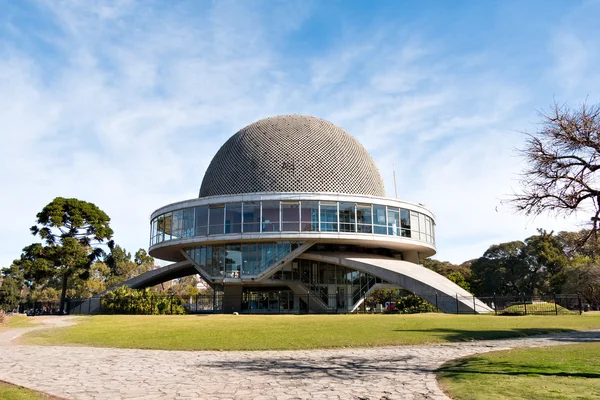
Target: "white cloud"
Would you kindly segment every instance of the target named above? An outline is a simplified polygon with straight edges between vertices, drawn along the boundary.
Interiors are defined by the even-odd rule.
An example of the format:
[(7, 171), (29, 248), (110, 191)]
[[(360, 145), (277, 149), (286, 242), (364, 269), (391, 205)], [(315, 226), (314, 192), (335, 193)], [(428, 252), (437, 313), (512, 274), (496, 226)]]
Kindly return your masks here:
[[(406, 28), (400, 31), (380, 26), (377, 31), (341, 34), (327, 50), (299, 56), (282, 50), (287, 39), (310, 18), (312, 4), (284, 2), (262, 9), (237, 2), (202, 3), (199, 11), (190, 12), (187, 5), (160, 8), (160, 3), (122, 1), (105, 3), (45, 2), (42, 13), (48, 13), (50, 27), (14, 32), (17, 42), (0, 43), (0, 121), (2, 140), (0, 151), (5, 167), (0, 173), (3, 190), (0, 207), (8, 211), (1, 234), (0, 266), (7, 266), (33, 238), (27, 232), (38, 211), (56, 196), (76, 197), (94, 202), (111, 216), (116, 240), (132, 251), (148, 245), (148, 217), (153, 210), (170, 202), (196, 197), (206, 167), (221, 144), (238, 129), (260, 118), (282, 113), (307, 113), (327, 118), (356, 136), (372, 154), (383, 175), (389, 195), (393, 195), (392, 162), (396, 167), (400, 199), (426, 203), (438, 217), (437, 238), (440, 258), (458, 262), (480, 255), (488, 246), (499, 241), (523, 239), (538, 228), (570, 227), (571, 223), (541, 217), (532, 222), (498, 205), (514, 184), (515, 173), (521, 168), (512, 151), (522, 139), (514, 130), (530, 127), (538, 107), (534, 77), (514, 81), (495, 68), (498, 59), (485, 48), (452, 54), (440, 37), (434, 40)], [(585, 71), (586, 50), (577, 62), (557, 58), (557, 70)], [(43, 42), (37, 50), (18, 46), (24, 34)], [(570, 83), (577, 89), (585, 78)]]

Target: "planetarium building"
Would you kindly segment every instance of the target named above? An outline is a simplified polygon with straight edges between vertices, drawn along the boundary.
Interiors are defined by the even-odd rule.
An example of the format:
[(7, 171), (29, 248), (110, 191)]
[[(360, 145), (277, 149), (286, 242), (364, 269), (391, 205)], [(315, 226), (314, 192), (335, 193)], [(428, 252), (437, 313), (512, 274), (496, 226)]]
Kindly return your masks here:
[(198, 273), (213, 288), (215, 295), (214, 310), (224, 312), (352, 312), (358, 309), (368, 294), (376, 288), (404, 288), (448, 311), (488, 311), (487, 307), (457, 285), (420, 265), (422, 259), (435, 254), (435, 222), (433, 214), (423, 206), (386, 197), (383, 182), (375, 163), (363, 146), (350, 134), (330, 122), (310, 116), (287, 115), (267, 118), (248, 125), (229, 138), (213, 158), (205, 174), (197, 198), (167, 205), (156, 210), (151, 217), (149, 254), (173, 263), (134, 278), (127, 284), (138, 289), (175, 278)]

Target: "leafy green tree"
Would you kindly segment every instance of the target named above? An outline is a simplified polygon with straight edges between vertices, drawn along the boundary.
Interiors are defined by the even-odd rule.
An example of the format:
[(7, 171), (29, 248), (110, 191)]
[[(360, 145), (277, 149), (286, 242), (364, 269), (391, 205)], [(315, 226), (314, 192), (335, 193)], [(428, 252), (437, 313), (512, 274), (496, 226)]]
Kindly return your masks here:
[(10, 276), (5, 276), (2, 280), (0, 287), (0, 309), (8, 310), (12, 310), (18, 307), (21, 300), (21, 288), (19, 282), (14, 278)]
[(41, 238), (44, 244), (34, 244), (25, 248), (21, 257), (17, 262), (23, 268), (26, 278), (37, 283), (45, 282), (60, 281), (61, 293), (60, 297), (61, 309), (64, 309), (65, 298), (70, 279), (78, 278), (87, 280), (91, 266), (96, 259), (103, 255), (103, 251), (99, 246), (106, 240), (111, 238), (113, 232), (109, 225), (111, 219), (94, 204), (77, 199), (57, 197), (37, 214), (36, 225), (31, 227), (31, 233)]
[(516, 295), (524, 292), (525, 286), (523, 279), (527, 274), (529, 270), (523, 254), (525, 247), (525, 243), (518, 241), (514, 241), (497, 245), (493, 245), (485, 252), (483, 256), (475, 261), (471, 266), (476, 294), (480, 295), (484, 294), (489, 295), (495, 293), (499, 295)]
[(109, 243), (110, 252), (105, 259), (106, 264), (110, 270), (110, 276), (107, 281), (107, 287), (110, 288), (122, 282), (137, 276), (152, 269), (154, 265), (154, 259), (146, 253), (144, 249), (139, 249), (135, 254), (133, 261), (131, 254), (125, 249), (116, 244), (112, 240)]
[(597, 262), (588, 258), (580, 258), (579, 263), (566, 267), (565, 281), (563, 290), (568, 293), (580, 293), (586, 301), (590, 302), (593, 308), (598, 309), (600, 306), (600, 264)]

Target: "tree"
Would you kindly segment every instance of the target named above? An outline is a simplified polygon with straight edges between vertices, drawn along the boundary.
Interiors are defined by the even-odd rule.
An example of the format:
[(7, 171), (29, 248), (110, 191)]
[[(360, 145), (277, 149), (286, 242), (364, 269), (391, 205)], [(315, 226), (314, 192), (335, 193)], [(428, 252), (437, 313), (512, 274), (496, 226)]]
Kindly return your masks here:
[(63, 310), (69, 280), (77, 277), (86, 280), (89, 276), (89, 270), (94, 261), (105, 253), (98, 246), (111, 237), (113, 232), (109, 225), (110, 218), (94, 204), (76, 199), (57, 197), (37, 214), (36, 225), (31, 227), (32, 234), (41, 238), (45, 244), (34, 244), (25, 248), (20, 260), (17, 260), (25, 272), (25, 277), (30, 280), (41, 281), (59, 281), (61, 289), (60, 302)]
[(567, 268), (566, 279), (564, 285), (564, 291), (568, 293), (580, 293), (586, 301), (590, 302), (593, 308), (597, 309), (600, 305), (600, 265), (592, 260), (588, 259), (581, 263), (568, 267)]
[(110, 252), (105, 259), (105, 264), (110, 268), (110, 276), (107, 281), (107, 287), (112, 287), (119, 283), (137, 276), (152, 269), (154, 265), (154, 258), (148, 255), (144, 249), (139, 249), (135, 254), (133, 261), (130, 253), (125, 249), (116, 244), (112, 240), (109, 243)]
[(21, 289), (18, 281), (14, 278), (10, 276), (5, 276), (2, 281), (0, 288), (0, 309), (8, 310), (12, 310), (18, 307), (20, 300), (20, 291)]
[(598, 174), (600, 167), (600, 105), (589, 106), (584, 103), (579, 109), (573, 109), (555, 104), (549, 112), (540, 112), (541, 126), (539, 131), (528, 135), (525, 147), (521, 151), (529, 166), (524, 172), (521, 181), (523, 192), (515, 194), (512, 201), (518, 211), (530, 215), (539, 215), (548, 211), (559, 215), (569, 215), (578, 210), (583, 210), (591, 212), (588, 234), (582, 238), (583, 242), (596, 235), (600, 225), (600, 182)]
[(487, 295), (495, 294), (502, 295), (516, 295), (524, 292), (525, 288), (524, 278), (529, 270), (523, 255), (526, 244), (520, 241), (514, 241), (497, 245), (493, 245), (486, 251), (482, 257), (473, 262), (471, 266), (473, 277), (475, 293), (478, 295), (486, 294)]

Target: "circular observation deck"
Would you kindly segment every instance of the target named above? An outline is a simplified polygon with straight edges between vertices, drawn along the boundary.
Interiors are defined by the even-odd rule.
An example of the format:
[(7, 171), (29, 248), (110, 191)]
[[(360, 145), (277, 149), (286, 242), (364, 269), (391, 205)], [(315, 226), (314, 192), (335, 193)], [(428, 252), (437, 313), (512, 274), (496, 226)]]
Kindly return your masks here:
[(163, 260), (179, 261), (186, 258), (180, 251), (200, 245), (225, 244), (239, 244), (259, 242), (308, 242), (355, 245), (374, 248), (384, 248), (396, 251), (417, 251), (425, 257), (435, 254), (434, 216), (423, 206), (387, 198), (356, 195), (324, 193), (250, 193), (246, 194), (207, 197), (170, 204), (155, 211), (151, 218), (150, 255)]

